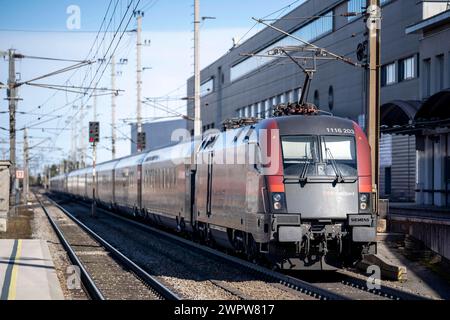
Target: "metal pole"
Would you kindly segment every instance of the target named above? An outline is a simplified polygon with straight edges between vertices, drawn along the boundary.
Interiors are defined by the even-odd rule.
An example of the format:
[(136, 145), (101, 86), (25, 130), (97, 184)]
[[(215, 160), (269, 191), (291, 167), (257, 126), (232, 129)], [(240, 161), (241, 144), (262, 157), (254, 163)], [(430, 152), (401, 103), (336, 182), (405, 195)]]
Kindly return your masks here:
[[(76, 136), (77, 126), (76, 116), (75, 113), (72, 117), (71, 122), (72, 125), (71, 130), (71, 143), (72, 149), (71, 151), (72, 155), (72, 160), (74, 163), (74, 169), (78, 169), (78, 151), (77, 153), (78, 145)], [(72, 106), (73, 110), (76, 110), (77, 106), (73, 105), (75, 106)]]
[(369, 55), (369, 77), (368, 100), (368, 114), (369, 118), (368, 135), (369, 143), (371, 147), (372, 173), (372, 190), (377, 194), (375, 203), (378, 208), (379, 165), (379, 149), (380, 127), (380, 32), (380, 16), (381, 12), (380, 5), (380, 0), (369, 0), (370, 2), (367, 24), (369, 31), (369, 46), (370, 50)]
[[(138, 136), (142, 132), (142, 128), (141, 101), (141, 95), (142, 75), (141, 54), (142, 44), (141, 40), (142, 30), (142, 16), (143, 12), (139, 11), (136, 12), (137, 24), (137, 71), (136, 69), (137, 75), (137, 130)], [(139, 152), (143, 151), (138, 147), (137, 151)], [(138, 141), (138, 139), (135, 140)]]
[(201, 118), (201, 113), (200, 88), (200, 68), (199, 61), (200, 63), (199, 49), (199, 45), (200, 41), (199, 37), (200, 17), (200, 5), (199, 0), (194, 0), (194, 136), (200, 136), (201, 134), (202, 123)]
[(112, 153), (112, 159), (114, 160), (116, 157), (116, 118), (116, 91), (115, 93), (116, 87), (116, 67), (115, 58), (116, 57), (112, 56), (111, 63), (111, 84), (113, 92), (112, 94), (111, 101), (111, 118), (112, 116), (111, 124), (111, 128), (112, 132), (111, 139), (112, 149), (111, 147)]
[(92, 189), (93, 194), (92, 199), (93, 199), (92, 203), (91, 212), (92, 217), (95, 217), (96, 215), (96, 144), (94, 141), (93, 146), (93, 162)]
[(9, 100), (10, 130), (9, 129), (10, 137), (10, 158), (11, 164), (10, 168), (11, 186), (11, 195), (15, 202), (16, 188), (16, 118), (17, 96), (16, 80), (15, 63), (15, 49), (8, 49), (9, 61), (9, 68), (8, 91), (8, 95), (7, 99)]
[(95, 91), (94, 90), (93, 101), (93, 121), (96, 122), (97, 120), (97, 95)]
[(24, 131), (24, 170), (23, 191), (23, 197), (25, 204), (26, 204), (28, 200), (29, 186), (29, 160), (28, 162), (29, 156), (28, 137), (27, 132), (27, 128), (25, 128)]

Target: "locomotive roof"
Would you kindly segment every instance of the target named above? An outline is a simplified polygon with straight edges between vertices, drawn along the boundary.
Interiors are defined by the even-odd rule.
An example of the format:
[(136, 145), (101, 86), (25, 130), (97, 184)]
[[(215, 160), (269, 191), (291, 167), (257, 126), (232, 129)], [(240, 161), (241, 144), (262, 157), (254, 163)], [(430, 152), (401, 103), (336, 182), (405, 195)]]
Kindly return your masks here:
[(354, 129), (354, 123), (352, 120), (343, 118), (325, 115), (292, 115), (266, 119), (261, 121), (256, 127), (260, 129), (268, 128), (272, 121), (276, 122), (280, 131), (280, 135), (301, 134), (323, 135), (329, 133), (326, 128), (341, 129)]

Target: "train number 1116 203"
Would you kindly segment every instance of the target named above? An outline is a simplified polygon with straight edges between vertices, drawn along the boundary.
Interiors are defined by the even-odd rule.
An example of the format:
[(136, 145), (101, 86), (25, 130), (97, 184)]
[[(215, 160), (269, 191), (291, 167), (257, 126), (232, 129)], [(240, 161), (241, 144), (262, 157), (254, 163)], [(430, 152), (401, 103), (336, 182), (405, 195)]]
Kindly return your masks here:
[(349, 134), (354, 135), (355, 133), (353, 129), (343, 128), (326, 128), (326, 129), (328, 133), (343, 134)]

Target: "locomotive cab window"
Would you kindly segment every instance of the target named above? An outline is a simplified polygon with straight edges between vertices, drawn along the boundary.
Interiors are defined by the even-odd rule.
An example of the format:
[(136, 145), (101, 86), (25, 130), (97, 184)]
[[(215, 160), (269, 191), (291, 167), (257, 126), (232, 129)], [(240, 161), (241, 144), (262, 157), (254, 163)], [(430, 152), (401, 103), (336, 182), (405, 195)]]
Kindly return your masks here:
[(317, 138), (312, 136), (283, 136), (282, 141), (284, 171), (286, 176), (299, 176), (303, 171), (307, 171), (303, 174), (309, 175), (313, 174), (313, 166), (309, 166), (309, 164), (318, 162), (318, 157)]
[(356, 151), (354, 138), (350, 136), (323, 136), (321, 143), (323, 162), (326, 164), (323, 175), (331, 176), (336, 174), (349, 177), (353, 177), (357, 176), (357, 170)]
[(301, 180), (314, 176), (331, 177), (353, 177), (357, 176), (357, 167), (355, 141), (353, 137), (349, 136), (285, 136), (281, 138), (282, 144), (284, 175), (288, 177), (295, 177)]

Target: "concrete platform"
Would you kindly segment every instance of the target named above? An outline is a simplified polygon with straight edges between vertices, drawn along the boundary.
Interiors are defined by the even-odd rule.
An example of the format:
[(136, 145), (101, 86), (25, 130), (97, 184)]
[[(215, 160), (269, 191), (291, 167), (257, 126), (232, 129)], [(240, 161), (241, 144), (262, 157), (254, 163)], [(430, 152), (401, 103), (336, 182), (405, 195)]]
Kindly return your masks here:
[(63, 300), (64, 296), (59, 282), (57, 276), (51, 256), (46, 242), (42, 240), (16, 240), (0, 240), (0, 300)]

